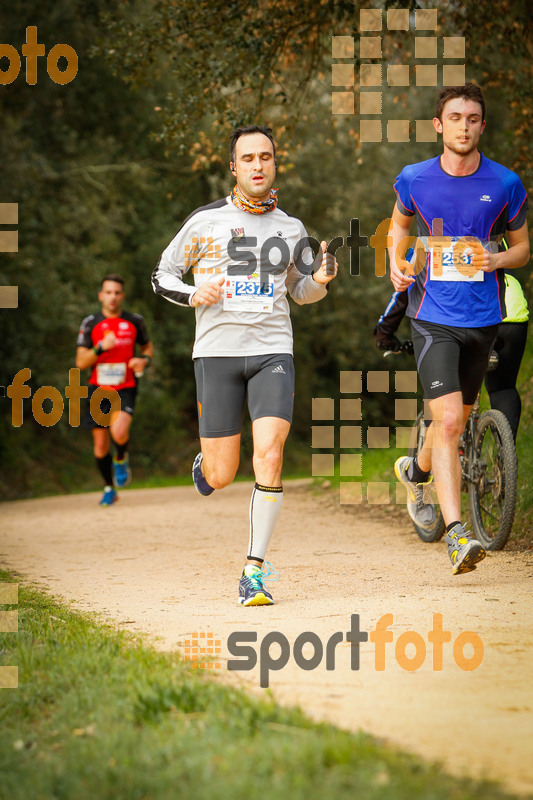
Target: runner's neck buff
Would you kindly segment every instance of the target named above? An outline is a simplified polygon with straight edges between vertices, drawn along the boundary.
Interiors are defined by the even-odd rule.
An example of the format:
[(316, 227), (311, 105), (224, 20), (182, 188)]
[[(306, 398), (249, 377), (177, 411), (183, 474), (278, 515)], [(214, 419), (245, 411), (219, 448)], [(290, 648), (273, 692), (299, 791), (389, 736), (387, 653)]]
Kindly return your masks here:
[(248, 199), (244, 195), (236, 185), (231, 193), (231, 201), (239, 209), (255, 214), (263, 214), (274, 210), (277, 206), (278, 199), (277, 196), (279, 190), (272, 188), (270, 191), (270, 197), (267, 201), (259, 202), (255, 202)]

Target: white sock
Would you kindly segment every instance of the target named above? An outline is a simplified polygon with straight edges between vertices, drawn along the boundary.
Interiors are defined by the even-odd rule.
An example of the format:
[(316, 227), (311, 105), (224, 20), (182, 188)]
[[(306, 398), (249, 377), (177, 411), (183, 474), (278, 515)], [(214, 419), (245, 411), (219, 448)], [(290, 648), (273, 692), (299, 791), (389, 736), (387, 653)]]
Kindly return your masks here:
[(280, 512), (283, 499), (283, 487), (265, 487), (256, 483), (252, 492), (250, 507), (250, 533), (248, 558), (253, 558), (263, 561), (278, 517)]

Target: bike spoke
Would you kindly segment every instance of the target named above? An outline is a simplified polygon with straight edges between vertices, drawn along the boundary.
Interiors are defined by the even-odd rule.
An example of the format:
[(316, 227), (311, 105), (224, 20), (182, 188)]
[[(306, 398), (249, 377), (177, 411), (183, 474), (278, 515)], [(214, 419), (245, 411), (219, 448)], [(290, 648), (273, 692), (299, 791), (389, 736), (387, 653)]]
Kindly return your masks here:
[[(499, 518), (497, 517), (493, 514), (485, 507), (481, 505), (480, 506), (480, 510), (486, 514), (490, 517), (496, 522), (499, 522)], [(501, 508), (497, 510), (501, 511)]]

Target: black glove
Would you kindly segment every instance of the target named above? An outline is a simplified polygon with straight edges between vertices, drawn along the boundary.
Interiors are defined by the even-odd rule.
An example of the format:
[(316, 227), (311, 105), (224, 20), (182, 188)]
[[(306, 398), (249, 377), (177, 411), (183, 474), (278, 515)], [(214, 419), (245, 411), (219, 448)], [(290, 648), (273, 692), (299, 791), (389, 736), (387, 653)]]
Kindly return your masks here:
[(399, 352), (401, 349), (401, 341), (393, 334), (386, 334), (380, 331), (378, 327), (374, 331), (375, 340), (377, 348), (382, 351), (386, 351)]

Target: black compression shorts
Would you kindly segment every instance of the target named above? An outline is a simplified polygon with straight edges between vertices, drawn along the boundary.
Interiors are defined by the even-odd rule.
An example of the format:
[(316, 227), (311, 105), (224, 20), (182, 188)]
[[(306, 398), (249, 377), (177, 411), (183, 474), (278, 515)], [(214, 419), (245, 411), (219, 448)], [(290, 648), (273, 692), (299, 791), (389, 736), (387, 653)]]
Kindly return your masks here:
[(194, 360), (196, 382), (200, 436), (208, 438), (218, 438), (240, 434), (246, 395), (251, 421), (263, 417), (277, 417), (292, 422), (294, 394), (294, 367), (292, 354), (274, 354), (242, 357), (203, 357)]
[[(121, 400), (121, 410), (128, 413), (133, 417), (137, 393), (137, 387), (130, 387), (120, 390), (116, 390)], [(85, 401), (85, 405), (83, 421), (83, 428), (88, 429), (100, 428), (105, 426), (97, 424), (93, 418), (90, 411), (90, 401), (93, 394), (99, 387), (93, 384), (88, 384), (88, 396)], [(100, 409), (103, 414), (108, 414), (112, 408), (108, 397), (101, 400)]]
[(412, 336), (418, 372), (424, 391), (424, 399), (434, 399), (458, 391), (462, 392), (464, 405), (472, 405), (475, 401), (486, 371), (489, 355), (498, 329), (498, 325), (475, 328), (459, 328), (411, 319)]

